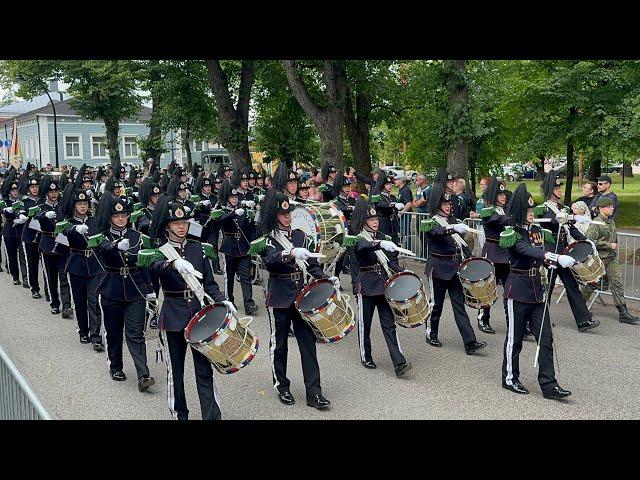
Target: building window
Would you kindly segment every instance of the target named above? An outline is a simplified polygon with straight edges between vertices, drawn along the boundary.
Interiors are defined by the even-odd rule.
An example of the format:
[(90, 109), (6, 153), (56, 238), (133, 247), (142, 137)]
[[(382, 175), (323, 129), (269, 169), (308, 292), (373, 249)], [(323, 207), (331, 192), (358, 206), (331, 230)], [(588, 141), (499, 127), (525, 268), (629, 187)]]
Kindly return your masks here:
[(81, 144), (79, 135), (64, 135), (65, 151), (65, 158), (70, 159), (81, 159)]
[(108, 158), (108, 150), (106, 147), (106, 140), (105, 136), (91, 136), (92, 152), (92, 158)]
[(138, 158), (137, 136), (123, 136), (124, 150), (124, 154), (125, 158)]

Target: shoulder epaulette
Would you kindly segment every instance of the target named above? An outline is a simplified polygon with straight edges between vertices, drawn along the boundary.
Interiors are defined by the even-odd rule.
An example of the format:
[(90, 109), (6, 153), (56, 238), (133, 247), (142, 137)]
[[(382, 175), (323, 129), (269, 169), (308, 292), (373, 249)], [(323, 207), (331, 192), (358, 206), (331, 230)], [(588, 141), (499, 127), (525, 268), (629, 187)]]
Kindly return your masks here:
[(254, 240), (250, 243), (250, 247), (246, 255), (258, 255), (262, 253), (266, 249), (267, 243), (267, 237), (268, 236), (264, 235)]
[(68, 220), (62, 220), (64, 221), (56, 222), (54, 233), (59, 234), (63, 232), (70, 224)]
[(495, 207), (484, 207), (486, 208), (482, 208), (480, 212), (480, 217), (483, 218), (487, 218), (492, 216), (495, 212)]
[(144, 215), (144, 212), (141, 210), (135, 210), (130, 216), (130, 222), (133, 224), (137, 222), (140, 218), (140, 217)]
[(213, 209), (210, 214), (210, 218), (215, 219), (213, 220), (220, 218), (224, 213), (223, 209)]
[(204, 243), (201, 243), (203, 251), (205, 257), (213, 259), (217, 259), (218, 257), (216, 252), (212, 244), (203, 242)]
[(436, 221), (431, 218), (427, 219), (425, 219), (420, 221), (419, 230), (421, 232), (429, 232), (437, 225)]
[(37, 206), (30, 207), (28, 211), (27, 216), (31, 218), (40, 213), (41, 209), (40, 207), (36, 205)]
[(166, 256), (158, 249), (145, 248), (147, 249), (141, 249), (137, 254), (137, 267), (148, 267), (158, 260), (166, 259)]
[(522, 239), (522, 236), (513, 229), (513, 227), (507, 227), (504, 231), (500, 233), (499, 246), (504, 249), (512, 248), (518, 241)]
[(352, 247), (356, 245), (361, 238), (362, 237), (352, 235), (344, 234), (343, 239), (342, 246), (347, 247)]
[(538, 217), (544, 214), (547, 208), (544, 204), (540, 204), (542, 205), (538, 205), (533, 208), (534, 212), (534, 216)]
[(106, 238), (104, 234), (100, 233), (99, 234), (93, 235), (88, 237), (88, 247), (91, 248), (95, 248), (97, 247), (106, 241)]
[(141, 240), (142, 238), (143, 247), (149, 249), (147, 248), (151, 248), (151, 240), (149, 236), (142, 234), (140, 234)]

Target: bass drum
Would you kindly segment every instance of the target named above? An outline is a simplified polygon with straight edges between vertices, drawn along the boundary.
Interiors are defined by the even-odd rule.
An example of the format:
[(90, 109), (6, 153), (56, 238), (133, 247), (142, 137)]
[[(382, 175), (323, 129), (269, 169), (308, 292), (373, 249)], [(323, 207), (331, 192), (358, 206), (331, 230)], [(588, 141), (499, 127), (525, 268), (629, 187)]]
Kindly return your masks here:
[(300, 229), (315, 242), (315, 252), (324, 255), (324, 257), (317, 260), (321, 264), (330, 264), (337, 257), (341, 250), (341, 242), (344, 234), (347, 233), (347, 222), (344, 214), (332, 204), (299, 204), (291, 213), (291, 225), (292, 229)]

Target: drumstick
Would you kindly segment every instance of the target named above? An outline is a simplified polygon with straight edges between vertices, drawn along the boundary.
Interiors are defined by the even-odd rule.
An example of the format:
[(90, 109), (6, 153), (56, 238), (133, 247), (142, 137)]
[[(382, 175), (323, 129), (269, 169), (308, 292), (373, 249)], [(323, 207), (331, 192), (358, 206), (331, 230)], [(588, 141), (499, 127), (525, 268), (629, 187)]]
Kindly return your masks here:
[(308, 255), (309, 258), (325, 258), (326, 256), (320, 253), (318, 253), (310, 252)]
[(481, 231), (476, 229), (470, 228), (469, 227), (468, 232), (477, 233), (475, 234), (480, 234), (483, 232)]
[(416, 254), (410, 250), (404, 249), (405, 248), (396, 247), (396, 252), (397, 250), (400, 254), (401, 253), (412, 256), (416, 256)]

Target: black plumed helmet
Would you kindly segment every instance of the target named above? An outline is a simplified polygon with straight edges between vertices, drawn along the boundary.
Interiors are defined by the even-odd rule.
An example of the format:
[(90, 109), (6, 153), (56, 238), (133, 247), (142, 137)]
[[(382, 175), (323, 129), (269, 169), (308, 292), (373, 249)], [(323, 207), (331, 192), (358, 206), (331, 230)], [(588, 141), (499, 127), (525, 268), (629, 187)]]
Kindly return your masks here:
[(238, 193), (235, 187), (231, 185), (229, 181), (225, 179), (222, 184), (218, 198), (219, 198), (219, 205), (223, 207), (227, 205), (228, 199), (231, 196), (237, 196)]
[(156, 244), (162, 243), (162, 241), (166, 239), (165, 230), (166, 225), (173, 221), (186, 221), (189, 217), (182, 203), (171, 201), (167, 195), (162, 195), (159, 200), (157, 205), (154, 210), (149, 231), (149, 235), (152, 239), (156, 240)]
[(276, 229), (277, 225), (277, 214), (286, 213), (293, 211), (294, 207), (290, 202), (288, 197), (284, 194), (280, 192), (276, 192), (274, 189), (270, 189), (267, 193), (261, 205), (261, 219), (258, 228), (260, 235), (266, 235)]
[(181, 181), (181, 175), (178, 171), (174, 170), (174, 174), (170, 181), (166, 192), (170, 200), (173, 201), (178, 198), (178, 191), (187, 189), (187, 184)]
[(8, 174), (2, 184), (1, 193), (2, 191), (2, 196), (6, 198), (9, 194), (9, 193), (12, 188), (19, 188), (17, 177), (17, 171), (12, 165)]
[(334, 182), (333, 189), (333, 194), (336, 198), (337, 197), (341, 194), (343, 186), (347, 185), (351, 185), (352, 183), (349, 179), (344, 176), (343, 172), (339, 172), (336, 177)]
[(87, 167), (85, 162), (83, 164), (78, 171), (74, 181), (73, 186), (74, 190), (82, 188), (82, 185), (84, 181), (85, 173)]
[(434, 215), (438, 213), (442, 204), (447, 202), (451, 202), (451, 195), (447, 192), (445, 187), (440, 183), (434, 183), (431, 190), (426, 206), (428, 212), (432, 215)]
[(564, 185), (564, 183), (558, 178), (555, 170), (552, 170), (547, 173), (540, 186), (540, 188), (545, 200), (549, 199), (552, 195), (555, 187)]
[(285, 188), (288, 181), (288, 175), (289, 171), (285, 161), (281, 161), (278, 166), (273, 176), (273, 186), (276, 191), (283, 192)]
[(510, 199), (507, 208), (507, 214), (509, 218), (510, 224), (514, 226), (518, 224), (522, 225), (526, 223), (527, 213), (528, 208), (534, 208), (534, 202), (530, 193), (528, 192), (525, 184), (521, 182), (516, 189)]
[(374, 217), (378, 215), (377, 211), (373, 205), (369, 203), (367, 197), (362, 195), (357, 198), (350, 221), (350, 227), (355, 234), (361, 232), (364, 226), (366, 219)]
[(127, 214), (131, 214), (131, 205), (124, 199), (118, 198), (112, 195), (104, 194), (101, 198), (98, 208), (97, 219), (98, 228), (101, 233), (105, 233), (109, 231), (111, 216), (113, 215), (122, 213)]
[(138, 198), (143, 207), (146, 207), (148, 204), (152, 195), (162, 193), (160, 188), (158, 184), (154, 182), (151, 178), (147, 177), (143, 182), (139, 190)]
[(194, 185), (194, 190), (196, 194), (198, 194), (202, 193), (202, 188), (205, 186), (212, 186), (213, 184), (212, 180), (209, 178), (202, 175), (200, 175), (196, 181)]
[(498, 205), (497, 198), (499, 194), (506, 194), (506, 188), (503, 182), (499, 181), (496, 176), (492, 176), (489, 181), (487, 188), (483, 194), (482, 199), (483, 197), (485, 207)]
[(44, 203), (46, 201), (47, 193), (50, 191), (59, 191), (60, 189), (58, 182), (50, 175), (44, 175), (41, 180), (39, 192), (40, 196), (40, 203)]

